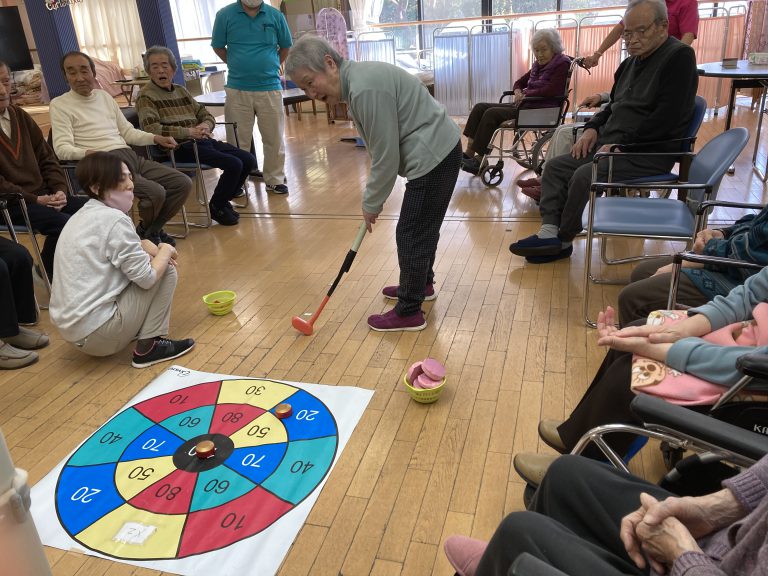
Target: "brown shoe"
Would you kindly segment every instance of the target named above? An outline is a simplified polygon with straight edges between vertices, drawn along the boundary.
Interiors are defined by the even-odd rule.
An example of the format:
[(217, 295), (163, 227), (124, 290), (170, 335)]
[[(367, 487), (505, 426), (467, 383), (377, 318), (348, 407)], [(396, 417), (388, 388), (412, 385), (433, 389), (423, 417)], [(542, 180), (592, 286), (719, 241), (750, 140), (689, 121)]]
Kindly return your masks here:
[(560, 455), (531, 453), (520, 453), (515, 455), (513, 462), (513, 466), (518, 475), (530, 485), (534, 487), (538, 487), (543, 479), (550, 465)]
[(566, 453), (568, 451), (561, 438), (557, 429), (562, 423), (561, 421), (553, 420), (541, 420), (538, 426), (538, 432), (539, 436), (547, 445), (561, 453)]
[(35, 363), (38, 359), (38, 355), (36, 352), (18, 349), (0, 340), (0, 370), (9, 370), (21, 368)]

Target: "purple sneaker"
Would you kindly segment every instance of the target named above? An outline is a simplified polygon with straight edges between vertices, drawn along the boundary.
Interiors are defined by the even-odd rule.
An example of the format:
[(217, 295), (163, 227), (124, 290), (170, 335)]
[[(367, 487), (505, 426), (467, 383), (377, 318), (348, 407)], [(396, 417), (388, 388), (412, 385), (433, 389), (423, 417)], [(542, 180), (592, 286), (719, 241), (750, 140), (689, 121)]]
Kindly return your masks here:
[[(393, 300), (397, 300), (398, 298), (397, 293), (399, 286), (387, 286), (382, 290), (382, 294), (387, 298)], [(425, 287), (424, 296), (424, 301), (430, 301), (435, 300), (437, 296), (436, 295), (433, 284), (429, 284)]]
[(402, 317), (397, 314), (394, 309), (384, 314), (369, 316), (368, 321), (369, 327), (376, 331), (388, 332), (391, 331), (419, 331), (424, 329), (427, 325), (425, 317), (422, 311), (416, 313), (408, 316)]

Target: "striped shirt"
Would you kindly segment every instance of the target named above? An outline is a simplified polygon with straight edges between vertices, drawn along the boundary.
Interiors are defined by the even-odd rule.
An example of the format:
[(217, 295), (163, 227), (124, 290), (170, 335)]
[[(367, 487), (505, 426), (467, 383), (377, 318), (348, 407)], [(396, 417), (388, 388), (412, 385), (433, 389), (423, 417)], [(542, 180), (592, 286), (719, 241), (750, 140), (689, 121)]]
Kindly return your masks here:
[(160, 87), (152, 81), (142, 87), (136, 105), (141, 125), (143, 130), (159, 135), (172, 137), (178, 140), (185, 140), (190, 138), (189, 129), (205, 122), (209, 124), (212, 131), (216, 124), (215, 118), (209, 113), (205, 107), (196, 101), (184, 87), (174, 84), (171, 90), (166, 90)]

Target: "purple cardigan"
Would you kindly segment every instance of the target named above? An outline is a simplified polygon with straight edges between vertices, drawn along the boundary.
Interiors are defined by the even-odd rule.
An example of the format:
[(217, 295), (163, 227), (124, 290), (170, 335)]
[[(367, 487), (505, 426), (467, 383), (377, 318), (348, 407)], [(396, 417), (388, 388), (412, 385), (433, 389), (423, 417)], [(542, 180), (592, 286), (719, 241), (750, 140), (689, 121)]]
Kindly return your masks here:
[[(561, 53), (555, 55), (548, 63), (542, 66), (535, 62), (529, 71), (516, 81), (513, 86), (513, 90), (521, 89), (525, 96), (546, 97), (560, 97), (565, 95), (567, 76), (571, 61), (567, 55)], [(552, 99), (533, 102), (525, 105), (529, 108), (537, 108), (559, 106), (559, 100)]]
[(730, 489), (747, 513), (744, 518), (704, 539), (698, 541), (704, 553), (685, 552), (673, 564), (670, 576), (717, 576), (730, 575), (760, 576), (768, 574), (768, 456), (764, 456), (761, 460), (747, 470), (723, 482), (724, 486)]

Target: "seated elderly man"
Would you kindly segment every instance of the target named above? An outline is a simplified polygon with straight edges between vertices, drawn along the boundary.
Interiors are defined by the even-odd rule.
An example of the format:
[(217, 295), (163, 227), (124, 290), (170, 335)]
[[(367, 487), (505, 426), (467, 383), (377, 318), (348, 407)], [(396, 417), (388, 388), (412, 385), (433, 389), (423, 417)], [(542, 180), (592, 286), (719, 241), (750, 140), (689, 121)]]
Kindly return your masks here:
[(182, 142), (180, 148), (175, 151), (175, 158), (182, 162), (194, 162), (193, 140), (197, 143), (199, 158), (202, 163), (221, 169), (222, 173), (209, 204), (211, 217), (221, 225), (234, 225), (238, 223), (239, 215), (229, 203), (240, 191), (256, 162), (255, 156), (246, 151), (211, 137), (211, 133), (216, 124), (215, 118), (183, 87), (172, 83), (172, 79), (177, 69), (177, 63), (173, 52), (166, 47), (153, 46), (144, 54), (144, 65), (152, 81), (142, 88), (136, 104), (142, 128), (151, 133), (171, 137)]
[[(19, 193), (23, 195), (30, 221), (34, 229), (47, 237), (40, 255), (48, 276), (52, 277), (55, 250), (59, 235), (70, 216), (85, 203), (86, 199), (72, 196), (66, 193), (67, 187), (66, 177), (53, 151), (47, 143), (37, 123), (20, 107), (10, 104), (11, 72), (7, 64), (0, 60), (0, 194), (7, 192)], [(12, 221), (18, 225), (25, 225), (22, 208), (17, 201), (8, 201), (8, 208)]]
[[(694, 52), (690, 47), (668, 35), (667, 9), (663, 0), (633, 0), (625, 13), (623, 34), (630, 57), (622, 62), (616, 72), (609, 105), (590, 120), (569, 154), (558, 157), (548, 162), (542, 178), (540, 207), (542, 226), (536, 234), (513, 243), (510, 247), (512, 253), (526, 257), (530, 263), (543, 263), (569, 257), (572, 252), (572, 240), (582, 229), (582, 214), (588, 201), (592, 172), (592, 162), (595, 152), (609, 150), (613, 145), (638, 144), (632, 151), (647, 152), (674, 152), (679, 150), (679, 143), (659, 144), (642, 147), (643, 143), (666, 141), (684, 137), (692, 118), (697, 87), (697, 72)], [(669, 171), (674, 164), (674, 157), (614, 157), (612, 173), (614, 181), (628, 180)], [(603, 181), (607, 179), (608, 161), (599, 163), (597, 178)]]
[(50, 112), (54, 149), (61, 160), (80, 160), (86, 155), (96, 151), (105, 151), (117, 156), (130, 168), (134, 178), (135, 187), (134, 192), (139, 201), (139, 213), (141, 221), (137, 229), (139, 236), (158, 244), (162, 242), (175, 245), (174, 239), (163, 230), (163, 226), (182, 208), (191, 190), (192, 182), (188, 177), (173, 169), (139, 156), (129, 146), (143, 146), (155, 144), (168, 148), (175, 148), (178, 144), (172, 137), (153, 134), (135, 129), (125, 117), (113, 98), (102, 90), (94, 89), (95, 66), (90, 56), (74, 50), (64, 55), (61, 60), (61, 66), (71, 90), (51, 101)]
[(446, 555), (460, 576), (508, 576), (512, 563), (525, 551), (568, 575), (577, 576), (645, 575), (650, 574), (729, 576), (763, 576), (766, 572), (766, 556), (768, 552), (768, 455), (745, 471), (724, 481), (722, 490), (700, 497), (677, 497), (659, 487), (595, 461), (577, 456), (563, 456), (554, 462), (535, 495), (529, 511), (513, 512), (504, 519), (488, 543), (461, 536), (450, 536), (445, 543)]
[(19, 324), (33, 324), (37, 322), (37, 311), (33, 290), (32, 267), (32, 259), (29, 253), (24, 247), (5, 238), (0, 237), (0, 311), (0, 370), (17, 369), (30, 365), (38, 360), (38, 355), (34, 350), (47, 346), (50, 340), (47, 336)]
[(564, 96), (570, 62), (570, 58), (564, 54), (561, 37), (556, 30), (548, 28), (536, 31), (531, 38), (531, 49), (535, 57), (535, 61), (531, 69), (513, 84), (513, 103), (478, 103), (472, 108), (463, 133), (468, 138), (466, 151), (462, 163), (462, 169), (473, 174), (478, 174), (482, 156), (490, 152), (489, 148), (494, 132), (503, 122), (516, 119), (524, 96), (542, 98), (531, 101), (526, 108), (540, 108), (557, 106), (561, 103), (556, 98)]

